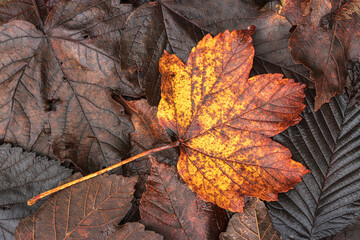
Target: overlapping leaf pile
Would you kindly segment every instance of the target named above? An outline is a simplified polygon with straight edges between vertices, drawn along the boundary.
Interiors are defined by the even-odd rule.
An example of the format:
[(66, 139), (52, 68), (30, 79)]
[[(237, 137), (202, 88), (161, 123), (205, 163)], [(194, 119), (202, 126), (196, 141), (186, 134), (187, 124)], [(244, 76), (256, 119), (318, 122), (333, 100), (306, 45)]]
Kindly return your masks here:
[[(321, 239), (336, 234), (332, 239), (350, 239), (356, 232), (357, 222), (344, 228), (360, 216), (359, 137), (360, 80), (359, 15), (360, 4), (358, 0), (283, 0), (279, 1), (215, 0), (0, 0), (0, 145), (0, 239), (68, 239), (73, 238), (102, 239)], [(173, 148), (140, 159), (124, 166), (112, 175), (99, 176), (60, 192), (31, 207), (24, 205), (28, 198), (56, 185), (70, 175), (72, 171), (88, 174), (144, 151), (166, 145), (177, 140), (180, 150)], [(317, 90), (307, 90), (303, 114), (304, 84)], [(231, 217), (220, 207), (238, 212)], [(245, 204), (244, 196), (258, 196), (251, 199)], [(65, 181), (77, 178), (78, 173)], [(265, 205), (260, 199), (271, 201)]]

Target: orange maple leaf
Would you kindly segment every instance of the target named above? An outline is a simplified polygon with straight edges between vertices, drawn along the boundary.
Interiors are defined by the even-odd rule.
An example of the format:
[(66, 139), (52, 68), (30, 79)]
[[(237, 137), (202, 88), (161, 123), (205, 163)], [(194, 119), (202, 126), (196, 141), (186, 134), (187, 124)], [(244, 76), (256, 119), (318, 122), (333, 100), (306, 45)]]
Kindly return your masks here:
[(227, 31), (214, 37), (209, 34), (205, 36), (191, 52), (185, 65), (178, 57), (165, 52), (160, 60), (160, 71), (162, 75), (162, 95), (157, 114), (160, 124), (176, 133), (180, 143), (180, 156), (177, 167), (181, 176), (198, 195), (205, 200), (215, 203), (221, 207), (236, 212), (242, 212), (244, 205), (244, 196), (255, 196), (268, 201), (277, 200), (278, 193), (287, 191), (300, 181), (303, 175), (310, 172), (301, 164), (292, 160), (290, 150), (269, 138), (298, 123), (302, 118), (298, 115), (303, 111), (304, 85), (297, 83), (290, 79), (283, 79), (281, 74), (265, 74), (249, 78), (254, 52), (251, 36), (254, 29), (249, 30)]

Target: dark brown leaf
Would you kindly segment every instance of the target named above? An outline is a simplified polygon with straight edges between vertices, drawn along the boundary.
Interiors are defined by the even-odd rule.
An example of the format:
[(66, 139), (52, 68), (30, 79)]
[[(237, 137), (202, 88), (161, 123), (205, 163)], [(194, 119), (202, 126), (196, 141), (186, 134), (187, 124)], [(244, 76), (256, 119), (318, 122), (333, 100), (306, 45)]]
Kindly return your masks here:
[(16, 20), (0, 26), (0, 93), (0, 142), (9, 142), (27, 149), (56, 158), (62, 161), (70, 160), (85, 172), (98, 170), (102, 167), (116, 163), (129, 152), (129, 134), (133, 129), (129, 118), (123, 111), (123, 107), (112, 99), (112, 90), (135, 97), (143, 95), (142, 90), (138, 87), (120, 79), (118, 72), (118, 42), (123, 24), (133, 8), (128, 4), (119, 4), (111, 0), (74, 1), (64, 0), (55, 5), (49, 14), (45, 22), (44, 30), (39, 30), (29, 22)]
[[(349, 1), (347, 5), (341, 6), (345, 1), (335, 0), (314, 0), (307, 1), (303, 8), (311, 8), (311, 11), (303, 11), (303, 18), (295, 20), (298, 24), (290, 39), (289, 45), (291, 50), (292, 55), (295, 61), (302, 64), (311, 70), (311, 80), (315, 82), (316, 89), (315, 106), (315, 110), (318, 110), (323, 103), (329, 102), (330, 98), (342, 92), (346, 84), (347, 74), (345, 63), (359, 57), (360, 51), (358, 45), (360, 38), (360, 26), (359, 17), (355, 10), (351, 12), (347, 7), (351, 4), (356, 5), (356, 0)], [(295, 4), (300, 5), (299, 1), (292, 2), (286, 0), (284, 8), (287, 10), (283, 13), (287, 16), (298, 15), (300, 10)], [(341, 14), (351, 13), (351, 17), (340, 17)]]
[[(129, 155), (135, 155), (140, 153), (166, 144), (171, 143), (171, 139), (163, 127), (161, 127), (157, 119), (157, 107), (151, 107), (145, 99), (134, 101), (129, 101), (123, 100), (123, 105), (127, 106), (127, 111), (131, 118), (135, 131), (130, 134), (131, 148)], [(150, 174), (151, 165), (148, 157), (144, 157), (123, 166), (125, 173), (130, 175), (145, 174)], [(161, 162), (168, 164), (176, 165), (178, 157), (176, 150), (172, 148), (168, 150), (162, 151), (153, 155)]]
[(279, 233), (275, 230), (273, 226), (267, 209), (265, 205), (262, 201), (257, 198), (250, 198), (249, 202), (245, 204), (244, 213), (237, 213), (230, 218), (229, 224), (226, 231), (220, 234), (220, 240), (260, 240), (278, 240), (282, 239)]
[(135, 222), (131, 222), (119, 227), (116, 231), (107, 237), (107, 240), (158, 240), (162, 240), (163, 238), (162, 236), (152, 231), (147, 231), (145, 230), (145, 226), (139, 223)]
[(160, 99), (159, 59), (166, 48), (175, 53), (185, 61), (190, 51), (202, 37), (203, 33), (195, 26), (180, 18), (166, 8), (161, 6), (156, 2), (151, 2), (142, 5), (134, 11), (127, 21), (120, 42), (121, 50), (120, 54), (121, 62), (121, 67), (123, 74), (123, 78), (133, 82), (138, 82), (144, 90), (148, 100), (151, 105), (157, 105)]
[[(204, 0), (200, 1), (182, 0), (178, 1), (170, 0), (161, 0), (161, 3), (169, 9), (199, 28), (206, 32), (209, 32), (215, 35), (226, 30), (231, 30), (244, 29), (251, 25), (256, 27), (253, 37), (255, 52), (252, 75), (264, 73), (277, 73), (281, 72), (288, 76), (301, 82), (309, 82), (308, 70), (300, 64), (295, 64), (292, 59), (288, 46), (288, 41), (291, 34), (290, 30), (292, 26), (287, 19), (272, 11), (266, 10), (260, 10), (249, 2), (229, 0), (225, 1), (212, 1)], [(180, 57), (181, 60), (185, 60)]]
[[(21, 221), (16, 230), (16, 239), (86, 239), (91, 237), (91, 239), (104, 239), (113, 232), (115, 231), (115, 225), (124, 217), (131, 207), (131, 201), (133, 198), (134, 186), (136, 182), (136, 177), (128, 178), (115, 175), (102, 175), (90, 180), (75, 185), (51, 196), (40, 208), (37, 212)], [(68, 180), (72, 180), (80, 175), (79, 173)]]
[(12, 20), (25, 20), (30, 22), (39, 27), (41, 27), (42, 22), (45, 20), (48, 13), (48, 11), (45, 4), (47, 0), (35, 0), (36, 3), (39, 10), (39, 14), (41, 15), (41, 20), (37, 17), (33, 3), (34, 1), (30, 0), (0, 0), (0, 25), (8, 22)]
[(285, 239), (307, 240), (312, 239), (321, 239), (335, 234), (360, 216), (360, 131), (358, 131), (360, 124), (360, 90), (360, 64), (352, 61), (349, 65), (349, 72), (351, 87), (344, 93), (333, 98), (328, 104), (324, 104), (317, 113), (313, 111), (315, 91), (308, 91), (306, 99), (307, 107), (302, 114), (303, 120), (298, 124), (277, 135), (273, 138), (290, 149), (295, 160), (300, 162), (311, 170), (311, 174), (306, 175), (301, 183), (297, 184), (293, 190), (279, 195), (278, 202), (269, 202), (270, 214), (274, 226)]
[(168, 166), (162, 163), (158, 163), (152, 156), (152, 167), (151, 174), (148, 179), (146, 192), (142, 195), (140, 210), (142, 220), (141, 221), (148, 229), (156, 231), (165, 237), (165, 239), (197, 239), (201, 240), (210, 239), (218, 239), (219, 233), (225, 230), (227, 223), (227, 219), (225, 210), (219, 208), (213, 204), (202, 200), (198, 197), (196, 193), (191, 191), (189, 187), (182, 181), (174, 166)]
[(21, 148), (13, 147), (9, 144), (0, 146), (0, 233), (0, 239), (14, 239), (15, 229), (21, 219), (35, 212), (40, 206), (42, 202), (40, 202), (33, 206), (27, 206), (26, 202), (31, 197), (57, 185), (59, 181), (63, 180), (71, 175), (71, 170), (65, 168), (61, 166), (59, 161), (55, 160), (49, 160), (45, 157), (36, 156), (34, 153), (24, 152)]

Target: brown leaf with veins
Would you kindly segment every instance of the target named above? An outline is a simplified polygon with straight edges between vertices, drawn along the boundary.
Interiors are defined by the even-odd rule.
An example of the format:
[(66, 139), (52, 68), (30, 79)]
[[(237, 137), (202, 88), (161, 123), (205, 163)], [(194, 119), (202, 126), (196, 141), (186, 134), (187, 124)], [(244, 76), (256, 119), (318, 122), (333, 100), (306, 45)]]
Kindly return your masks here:
[[(126, 215), (130, 208), (133, 197), (134, 187), (137, 181), (137, 177), (127, 178), (116, 175), (103, 175), (95, 178), (78, 184), (53, 195), (42, 205), (36, 213), (27, 217), (21, 221), (17, 228), (15, 233), (16, 239), (86, 239), (91, 237), (91, 239), (104, 239), (114, 231), (117, 223)], [(71, 177), (69, 181), (81, 176), (77, 174)]]
[[(8, 22), (12, 20), (25, 20), (30, 22), (39, 27), (41, 27), (48, 13), (46, 6), (46, 0), (39, 0), (35, 1), (39, 10), (37, 14), (36, 10), (37, 11), (33, 4), (35, 2), (32, 0), (0, 0), (0, 25)], [(36, 15), (39, 14), (40, 18), (41, 19)]]
[(188, 22), (157, 2), (153, 1), (139, 6), (129, 17), (126, 22), (120, 41), (120, 49), (121, 67), (123, 74), (123, 78), (132, 81), (138, 81), (140, 86), (144, 89), (145, 94), (149, 103), (154, 106), (158, 105), (160, 98), (160, 86), (159, 61), (164, 49), (170, 50), (177, 54), (182, 59), (186, 59), (192, 47), (196, 46), (196, 44), (204, 35), (198, 27)]
[(300, 181), (302, 176), (309, 172), (303, 165), (292, 160), (290, 151), (269, 138), (279, 133), (288, 127), (297, 124), (301, 119), (299, 115), (305, 107), (303, 103), (304, 93), (304, 85), (296, 83), (289, 79), (283, 79), (281, 74), (269, 74), (259, 75), (249, 78), (254, 52), (250, 35), (254, 32), (250, 26), (250, 30), (226, 31), (213, 38), (208, 33), (191, 52), (186, 64), (174, 55), (165, 52), (160, 60), (160, 71), (162, 75), (162, 97), (158, 109), (158, 117), (160, 124), (174, 132), (178, 137), (180, 144), (180, 157), (178, 163), (178, 170), (183, 179), (205, 200), (215, 203), (221, 207), (234, 211), (242, 212), (244, 204), (244, 195), (257, 196), (265, 200), (272, 201), (277, 200), (277, 193), (287, 191)]
[(140, 206), (141, 222), (149, 229), (158, 232), (167, 239), (179, 240), (186, 239), (197, 239), (201, 240), (210, 239), (217, 240), (220, 232), (225, 230), (228, 221), (225, 210), (221, 209), (212, 203), (205, 202), (198, 197), (196, 193), (192, 192), (188, 186), (182, 181), (174, 166), (169, 166), (163, 163), (158, 163), (154, 157), (150, 156), (152, 165), (151, 174), (148, 178), (146, 186), (147, 188), (141, 199)]
[[(339, 0), (314, 0), (306, 2), (307, 6), (311, 6), (312, 11), (308, 11), (302, 18), (293, 19), (291, 23), (298, 24), (290, 39), (289, 44), (293, 58), (297, 63), (301, 63), (311, 70), (310, 76), (315, 85), (317, 94), (315, 98), (315, 110), (318, 110), (324, 103), (329, 102), (330, 98), (342, 92), (346, 84), (347, 76), (346, 65), (349, 61), (360, 58), (360, 51), (358, 44), (360, 37), (360, 29), (358, 0), (351, 0), (344, 4), (344, 2)], [(285, 1), (284, 11), (281, 13), (291, 20), (293, 15), (300, 16), (298, 5), (305, 2), (295, 1)]]
[(131, 4), (119, 4), (111, 0), (102, 1), (98, 0), (87, 1), (83, 0), (64, 0), (54, 6), (47, 17), (43, 27), (36, 28), (32, 23), (26, 21), (14, 20), (0, 26), (0, 98), (0, 142), (8, 142), (38, 153), (54, 157), (62, 161), (70, 160), (85, 172), (93, 172), (105, 166), (113, 164), (122, 159), (129, 151), (129, 134), (133, 129), (130, 119), (124, 112), (123, 106), (112, 99), (113, 90), (127, 95), (137, 97), (143, 94), (141, 89), (137, 86), (122, 80), (119, 75), (118, 42), (123, 25), (132, 8)]
[[(171, 139), (165, 130), (159, 124), (156, 116), (157, 114), (157, 107), (151, 106), (148, 103), (145, 99), (131, 101), (127, 101), (120, 97), (117, 97), (117, 101), (126, 106), (126, 110), (129, 115), (134, 126), (134, 132), (130, 134), (131, 148), (129, 153), (130, 157), (151, 149), (171, 143)], [(142, 194), (146, 189), (145, 185), (147, 177), (150, 173), (151, 169), (151, 164), (148, 156), (146, 156), (122, 166), (124, 176), (132, 176), (139, 175), (139, 180), (134, 194), (136, 198), (140, 199)], [(172, 165), (176, 165), (179, 156), (177, 151), (173, 148), (152, 154), (152, 156), (156, 157), (159, 162), (163, 162)]]
[[(161, 127), (157, 119), (157, 107), (150, 106), (146, 100), (144, 99), (133, 101), (127, 101), (123, 99), (118, 99), (123, 105), (127, 107), (127, 111), (131, 118), (135, 131), (130, 134), (131, 148), (129, 155), (132, 156), (144, 152), (144, 151), (171, 143), (171, 139), (163, 127)], [(125, 172), (126, 173), (131, 175), (146, 174), (150, 174), (151, 165), (148, 156), (122, 166)], [(166, 162), (164, 163), (175, 165), (178, 159), (178, 155), (175, 149), (171, 149), (162, 151), (154, 155), (161, 162)]]
[(219, 239), (222, 240), (260, 240), (278, 240), (282, 239), (280, 234), (274, 228), (272, 224), (271, 219), (269, 215), (268, 210), (263, 202), (257, 198), (250, 198), (249, 202), (245, 204), (244, 213), (237, 213), (233, 215), (229, 222), (226, 232), (221, 233)]

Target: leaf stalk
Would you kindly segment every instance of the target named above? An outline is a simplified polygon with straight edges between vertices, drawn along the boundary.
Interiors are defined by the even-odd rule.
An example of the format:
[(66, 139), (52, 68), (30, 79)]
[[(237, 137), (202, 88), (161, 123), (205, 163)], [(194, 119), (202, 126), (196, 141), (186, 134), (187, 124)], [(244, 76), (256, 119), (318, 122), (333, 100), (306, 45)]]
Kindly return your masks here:
[(128, 163), (133, 161), (137, 159), (148, 155), (154, 153), (168, 149), (176, 147), (180, 145), (180, 141), (177, 141), (170, 144), (152, 149), (141, 153), (131, 157), (127, 159), (108, 167), (83, 177), (57, 187), (49, 190), (38, 195), (27, 201), (27, 203), (29, 206), (34, 204), (35, 203), (39, 200), (47, 196), (72, 186), (76, 184), (90, 179), (117, 168)]

